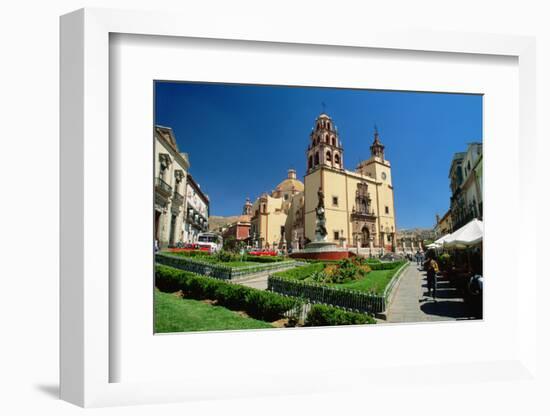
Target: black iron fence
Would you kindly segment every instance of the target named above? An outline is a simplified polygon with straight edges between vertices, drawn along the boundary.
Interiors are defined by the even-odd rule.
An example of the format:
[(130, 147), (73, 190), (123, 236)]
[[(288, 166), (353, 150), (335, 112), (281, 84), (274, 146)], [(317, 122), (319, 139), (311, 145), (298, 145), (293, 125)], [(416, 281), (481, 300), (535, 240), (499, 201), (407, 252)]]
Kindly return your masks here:
[(305, 299), (313, 303), (320, 303), (352, 310), (371, 313), (378, 313), (383, 312), (386, 308), (386, 300), (384, 296), (373, 293), (359, 291), (339, 288), (320, 284), (305, 282), (270, 275), (268, 279), (268, 290), (289, 296)]
[(272, 271), (290, 267), (299, 264), (293, 260), (270, 263), (260, 263), (254, 264), (252, 261), (250, 266), (235, 267), (231, 267), (202, 260), (163, 253), (156, 253), (155, 257), (155, 261), (160, 264), (173, 267), (178, 269), (216, 278), (224, 280), (229, 280), (239, 278), (266, 271)]

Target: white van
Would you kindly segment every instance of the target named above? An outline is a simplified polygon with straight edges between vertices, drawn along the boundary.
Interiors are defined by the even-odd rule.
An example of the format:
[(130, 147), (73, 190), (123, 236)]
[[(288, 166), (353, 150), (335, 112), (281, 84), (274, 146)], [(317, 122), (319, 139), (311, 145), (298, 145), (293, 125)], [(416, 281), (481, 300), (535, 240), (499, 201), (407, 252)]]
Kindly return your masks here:
[(221, 236), (215, 233), (206, 232), (204, 233), (200, 233), (197, 238), (197, 242), (200, 247), (209, 247), (209, 252), (217, 252), (221, 250), (223, 246), (223, 240)]

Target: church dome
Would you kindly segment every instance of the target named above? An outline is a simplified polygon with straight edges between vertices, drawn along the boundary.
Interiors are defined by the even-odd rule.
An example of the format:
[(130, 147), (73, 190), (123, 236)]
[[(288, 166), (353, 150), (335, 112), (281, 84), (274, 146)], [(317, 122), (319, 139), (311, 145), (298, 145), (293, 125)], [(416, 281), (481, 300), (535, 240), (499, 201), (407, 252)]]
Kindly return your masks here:
[(276, 192), (283, 192), (294, 191), (294, 193), (300, 192), (304, 192), (304, 184), (300, 180), (296, 179), (296, 171), (293, 169), (289, 169), (287, 178), (284, 180), (275, 188)]

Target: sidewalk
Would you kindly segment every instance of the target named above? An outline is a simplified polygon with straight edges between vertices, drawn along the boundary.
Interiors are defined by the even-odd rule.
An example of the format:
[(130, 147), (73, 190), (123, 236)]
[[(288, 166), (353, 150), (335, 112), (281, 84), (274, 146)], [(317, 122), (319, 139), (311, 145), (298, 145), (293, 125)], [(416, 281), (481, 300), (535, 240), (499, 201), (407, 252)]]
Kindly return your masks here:
[(442, 280), (438, 280), (438, 286), (436, 302), (427, 294), (427, 288), (426, 273), (418, 268), (415, 263), (411, 263), (403, 273), (398, 286), (397, 291), (388, 309), (387, 319), (387, 323), (443, 321), (465, 319), (473, 319), (462, 299), (454, 288), (451, 287), (447, 281)]

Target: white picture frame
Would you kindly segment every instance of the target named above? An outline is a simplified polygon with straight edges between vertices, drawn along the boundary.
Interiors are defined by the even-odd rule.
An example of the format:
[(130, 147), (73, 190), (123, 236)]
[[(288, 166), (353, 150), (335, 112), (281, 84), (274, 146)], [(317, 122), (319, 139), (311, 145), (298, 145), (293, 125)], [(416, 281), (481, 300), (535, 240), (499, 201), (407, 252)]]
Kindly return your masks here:
[[(378, 371), (370, 369), (369, 377), (360, 378), (361, 368), (341, 367), (293, 377), (290, 382), (284, 368), (277, 374), (265, 373), (265, 379), (242, 380), (227, 387), (227, 379), (190, 378), (173, 381), (111, 382), (110, 365), (119, 358), (110, 348), (110, 311), (113, 307), (109, 277), (112, 265), (110, 258), (110, 205), (109, 105), (110, 89), (109, 60), (109, 39), (111, 34), (120, 34), (259, 42), (396, 50), (423, 51), (445, 54), (498, 55), (517, 58), (519, 71), (519, 136), (522, 146), (519, 152), (519, 189), (511, 190), (518, 196), (520, 211), (526, 214), (531, 196), (537, 193), (526, 172), (534, 162), (529, 156), (536, 146), (535, 117), (535, 42), (533, 38), (516, 36), (460, 33), (439, 33), (384, 30), (377, 28), (356, 30), (352, 28), (329, 33), (314, 25), (307, 26), (291, 25), (282, 30), (276, 23), (260, 25), (243, 19), (236, 33), (235, 22), (216, 21), (216, 25), (207, 25), (207, 18), (187, 19), (177, 14), (97, 9), (83, 9), (61, 17), (61, 282), (61, 337), (60, 341), (61, 377), (61, 398), (82, 407), (182, 401), (197, 399), (243, 397), (271, 394), (277, 385), (276, 394), (288, 394), (336, 391), (372, 383), (375, 378), (389, 381), (388, 374), (411, 383), (430, 383), (428, 379), (406, 378), (411, 370), (383, 366)], [(522, 323), (516, 332), (517, 346), (507, 359), (466, 363), (442, 362), (437, 370), (450, 372), (464, 382), (476, 382), (480, 373), (491, 379), (524, 380), (536, 376), (536, 320), (530, 316), (536, 305), (535, 287), (537, 278), (536, 261), (524, 250), (519, 250), (516, 261), (523, 264), (525, 284), (518, 288), (515, 320)], [(520, 215), (519, 225), (523, 231), (519, 237), (518, 247), (526, 247), (530, 241), (536, 241), (536, 216)], [(309, 330), (307, 337), (316, 337), (321, 340), (328, 335), (322, 330)], [(415, 374), (433, 367), (420, 363)], [(361, 331), (361, 328), (346, 328), (345, 331)]]

